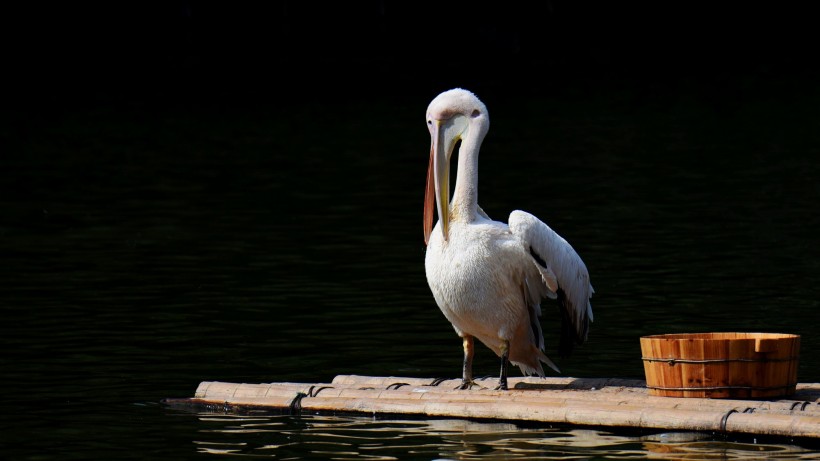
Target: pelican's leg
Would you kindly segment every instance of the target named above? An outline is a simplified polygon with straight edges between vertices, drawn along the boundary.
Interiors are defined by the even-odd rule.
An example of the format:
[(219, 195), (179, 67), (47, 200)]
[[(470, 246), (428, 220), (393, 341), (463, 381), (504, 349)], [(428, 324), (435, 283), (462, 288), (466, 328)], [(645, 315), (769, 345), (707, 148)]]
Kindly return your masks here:
[(507, 376), (507, 372), (509, 352), (509, 341), (504, 340), (501, 346), (501, 365), (499, 381), (498, 388), (497, 386), (496, 390), (508, 390)]
[(463, 379), (461, 385), (456, 389), (466, 390), (476, 385), (473, 380), (472, 365), (474, 350), (474, 344), (473, 337), (466, 334), (463, 338), (464, 359), (463, 366)]

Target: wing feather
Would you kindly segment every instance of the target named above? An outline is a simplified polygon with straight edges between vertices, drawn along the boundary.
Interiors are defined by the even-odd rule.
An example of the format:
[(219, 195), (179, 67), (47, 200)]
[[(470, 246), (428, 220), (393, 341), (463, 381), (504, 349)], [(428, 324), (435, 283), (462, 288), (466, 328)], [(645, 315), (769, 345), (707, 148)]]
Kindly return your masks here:
[[(589, 326), (593, 319), (592, 309), (590, 299), (594, 291), (591, 285), (588, 271), (584, 263), (569, 243), (544, 223), (534, 216), (523, 211), (517, 210), (511, 213), (508, 221), (511, 232), (518, 237), (529, 250), (533, 258), (533, 262), (538, 268), (544, 283), (552, 293), (558, 292), (564, 322), (569, 322), (575, 335), (575, 342), (581, 344), (587, 339)], [(567, 350), (566, 338), (563, 338), (561, 348)], [(557, 288), (553, 285), (557, 281)]]
[[(557, 366), (544, 352), (544, 339), (540, 323), (541, 310), (540, 307), (540, 298), (544, 288), (538, 289), (534, 289), (526, 280), (524, 281), (523, 292), (524, 302), (528, 309), (532, 336), (530, 341), (538, 347), (539, 360), (545, 363), (557, 373), (562, 373)], [(544, 376), (543, 368), (539, 365), (534, 369), (534, 373), (542, 377)]]

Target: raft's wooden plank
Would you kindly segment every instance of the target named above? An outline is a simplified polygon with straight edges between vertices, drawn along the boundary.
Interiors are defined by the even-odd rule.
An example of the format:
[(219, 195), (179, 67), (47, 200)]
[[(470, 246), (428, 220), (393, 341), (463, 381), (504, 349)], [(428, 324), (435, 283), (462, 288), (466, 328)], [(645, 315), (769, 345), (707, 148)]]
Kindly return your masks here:
[[(533, 387), (548, 389), (601, 389), (607, 387), (640, 387), (645, 388), (645, 382), (641, 380), (610, 378), (587, 378), (583, 379), (567, 377), (552, 377), (548, 378), (530, 377), (510, 377), (507, 384), (512, 388), (520, 387), (528, 389)], [(355, 375), (338, 375), (333, 379), (332, 384), (370, 386), (386, 386), (396, 383), (404, 383), (414, 386), (423, 386), (437, 381), (430, 378), (384, 377), (375, 377)], [(452, 389), (461, 384), (461, 379), (441, 380), (437, 387)], [(489, 378), (487, 379), (477, 379), (476, 384), (491, 388), (497, 385), (497, 378)]]
[(203, 382), (188, 403), (195, 404), (263, 407), (273, 409), (324, 412), (349, 412), (499, 419), (594, 426), (646, 428), (669, 430), (707, 431), (809, 438), (820, 438), (820, 383), (799, 384), (797, 393), (792, 399), (775, 401), (656, 397), (648, 395), (644, 381), (611, 379), (539, 378), (509, 378), (510, 391), (494, 391), (495, 380), (489, 378), (483, 385), (490, 389), (455, 390), (460, 380), (440, 380), (400, 377), (370, 377), (344, 375), (336, 377), (331, 383), (271, 383), (263, 384)]

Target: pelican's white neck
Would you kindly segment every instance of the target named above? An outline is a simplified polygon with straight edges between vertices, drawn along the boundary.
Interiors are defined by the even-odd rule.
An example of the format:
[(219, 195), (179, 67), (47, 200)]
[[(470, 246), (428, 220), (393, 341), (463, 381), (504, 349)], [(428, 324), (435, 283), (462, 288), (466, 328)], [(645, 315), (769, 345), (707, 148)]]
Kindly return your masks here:
[(457, 176), (451, 205), (452, 221), (471, 222), (477, 217), (478, 173), (478, 160), (480, 147), (487, 130), (484, 123), (474, 121), (471, 125), (469, 130), (463, 138), (459, 148), (458, 157)]

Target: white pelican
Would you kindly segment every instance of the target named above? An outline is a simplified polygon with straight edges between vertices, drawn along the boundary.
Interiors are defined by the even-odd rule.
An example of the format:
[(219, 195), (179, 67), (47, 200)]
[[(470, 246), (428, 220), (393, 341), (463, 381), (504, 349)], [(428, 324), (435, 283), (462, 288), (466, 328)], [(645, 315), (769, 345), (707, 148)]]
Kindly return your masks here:
[[(472, 93), (463, 89), (453, 89), (438, 95), (429, 105), (426, 116), (431, 138), (431, 147), (424, 208), (424, 235), (427, 246), (425, 264), (427, 280), (438, 306), (463, 340), (464, 357), (462, 389), (473, 387), (472, 363), (475, 337), (501, 357), (501, 368), (498, 389), (507, 390), (507, 361), (519, 367), (524, 374), (544, 376), (541, 361), (560, 373), (557, 367), (544, 353), (544, 341), (539, 319), (541, 314), (540, 303), (543, 298), (557, 298), (561, 314), (562, 332), (558, 352), (567, 356), (575, 343), (580, 344), (586, 340), (593, 314), (589, 299), (593, 292), (586, 266), (570, 244), (532, 214), (517, 210), (511, 213), (507, 224), (491, 220), (477, 204), (478, 162), (479, 148), (489, 128), (487, 107)], [(456, 181), (451, 201), (449, 184), (451, 155), (460, 140)], [(439, 219), (433, 229), (434, 199)]]

